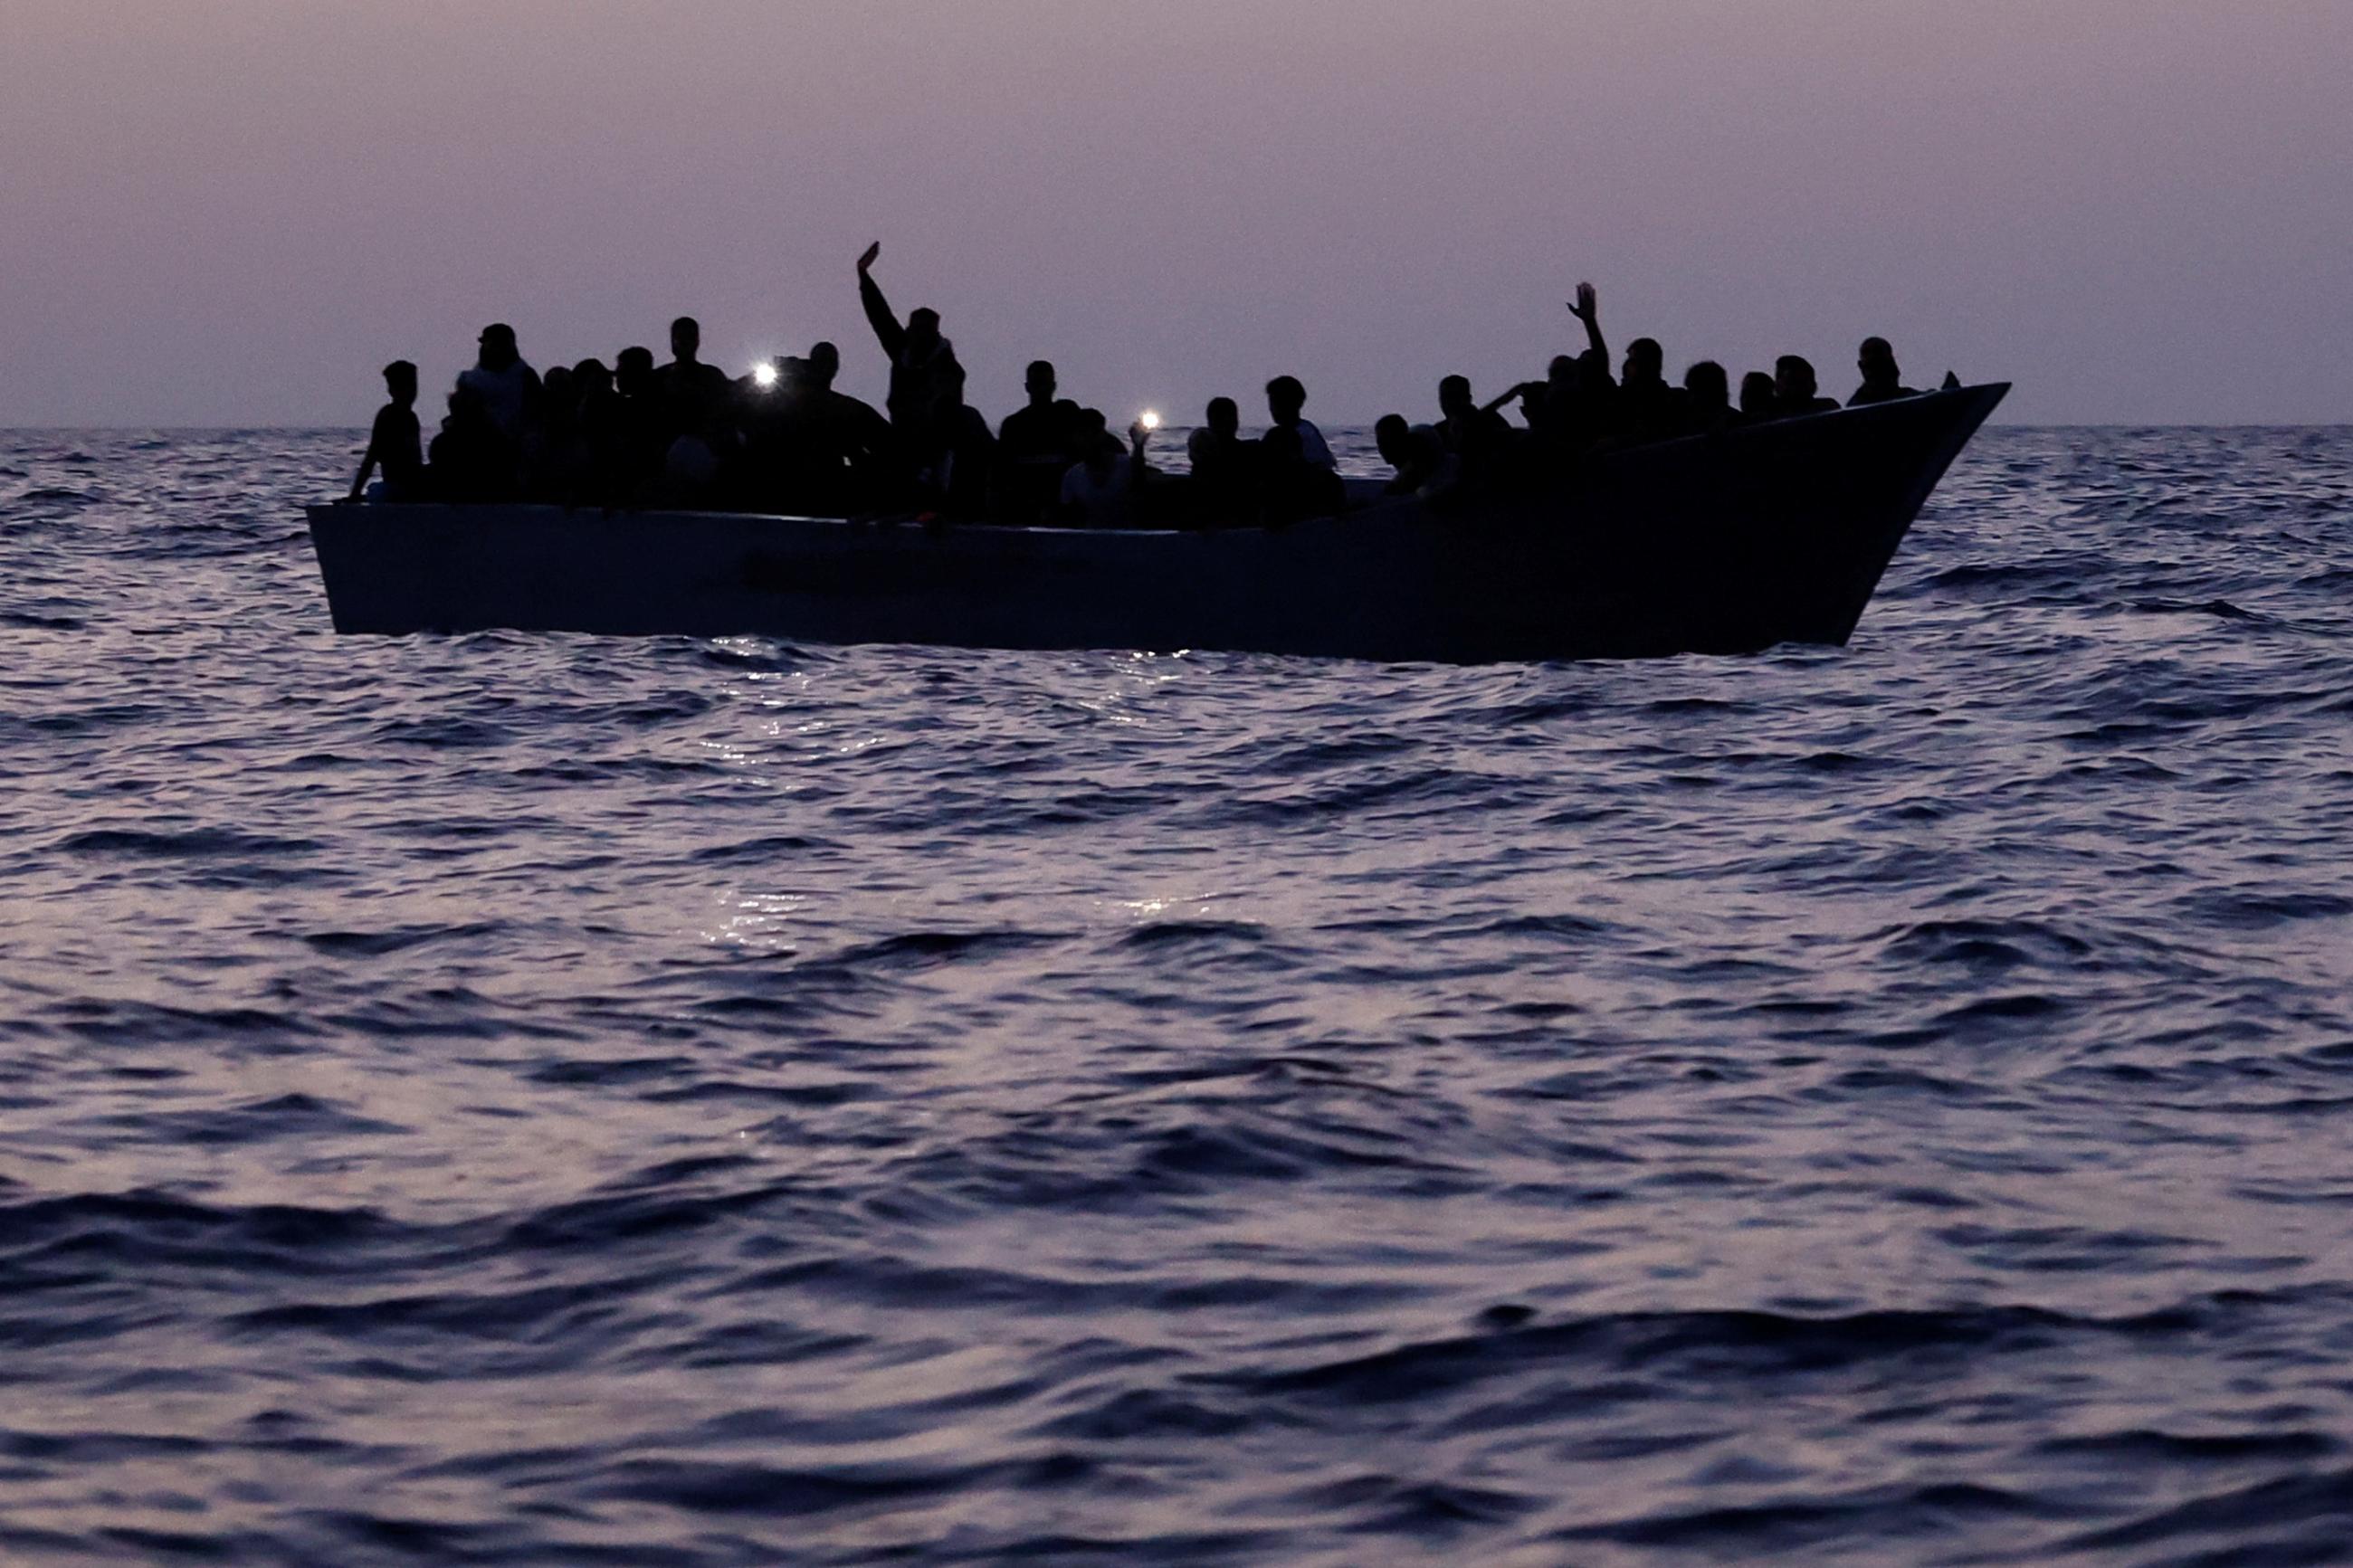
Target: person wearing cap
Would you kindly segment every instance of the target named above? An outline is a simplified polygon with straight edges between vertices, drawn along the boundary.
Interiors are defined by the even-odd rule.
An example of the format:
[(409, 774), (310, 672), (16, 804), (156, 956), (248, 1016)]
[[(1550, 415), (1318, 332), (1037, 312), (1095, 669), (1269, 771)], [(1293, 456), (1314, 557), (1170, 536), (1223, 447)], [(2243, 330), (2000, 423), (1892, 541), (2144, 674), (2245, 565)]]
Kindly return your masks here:
[(479, 337), (478, 363), (459, 375), (459, 384), (475, 390), (490, 420), (509, 441), (521, 445), (535, 415), (542, 384), (537, 374), (520, 355), (514, 328), (499, 321), (484, 328)]

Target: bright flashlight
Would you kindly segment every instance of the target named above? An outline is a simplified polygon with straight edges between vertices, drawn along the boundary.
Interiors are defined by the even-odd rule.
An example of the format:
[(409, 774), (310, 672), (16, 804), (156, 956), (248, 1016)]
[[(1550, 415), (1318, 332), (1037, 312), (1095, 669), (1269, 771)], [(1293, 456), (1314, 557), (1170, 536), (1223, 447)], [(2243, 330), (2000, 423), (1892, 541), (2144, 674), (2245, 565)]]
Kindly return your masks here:
[(754, 366), (751, 374), (754, 384), (763, 389), (772, 388), (778, 381), (778, 372), (773, 363), (763, 362)]
[(1146, 432), (1156, 430), (1161, 426), (1161, 417), (1156, 411), (1147, 409), (1141, 414), (1139, 423)]

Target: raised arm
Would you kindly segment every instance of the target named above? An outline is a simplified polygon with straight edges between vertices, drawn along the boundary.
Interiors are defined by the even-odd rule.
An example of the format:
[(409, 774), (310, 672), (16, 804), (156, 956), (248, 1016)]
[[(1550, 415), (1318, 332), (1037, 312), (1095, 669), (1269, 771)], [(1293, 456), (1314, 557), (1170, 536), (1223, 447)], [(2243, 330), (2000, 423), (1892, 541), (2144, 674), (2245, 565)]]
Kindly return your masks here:
[(887, 356), (896, 364), (903, 350), (905, 331), (891, 310), (883, 294), (871, 276), (871, 268), (879, 256), (880, 245), (875, 241), (858, 259), (858, 272), (861, 302), (868, 320)]
[(1576, 291), (1576, 299), (1567, 304), (1567, 309), (1585, 327), (1589, 348), (1599, 354), (1605, 365), (1610, 363), (1609, 350), (1598, 321), (1598, 292), (1591, 282), (1579, 282)]

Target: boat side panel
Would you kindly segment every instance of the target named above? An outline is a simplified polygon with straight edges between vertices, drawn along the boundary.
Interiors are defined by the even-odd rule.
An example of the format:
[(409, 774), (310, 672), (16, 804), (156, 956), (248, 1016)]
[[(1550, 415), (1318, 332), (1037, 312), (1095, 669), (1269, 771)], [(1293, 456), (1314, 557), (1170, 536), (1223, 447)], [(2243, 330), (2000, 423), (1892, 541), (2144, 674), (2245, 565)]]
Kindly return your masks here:
[(768, 634), (810, 640), (1014, 647), (1199, 647), (1403, 659), (1476, 660), (1746, 651), (1786, 640), (1843, 641), (1927, 492), (2002, 390), (1982, 389), (1640, 449), (1588, 465), (1546, 491), (1495, 507), (1398, 502), (1282, 529), (1115, 532), (523, 507), (317, 507), (311, 531), (338, 630), (395, 633), (500, 627), (629, 635)]

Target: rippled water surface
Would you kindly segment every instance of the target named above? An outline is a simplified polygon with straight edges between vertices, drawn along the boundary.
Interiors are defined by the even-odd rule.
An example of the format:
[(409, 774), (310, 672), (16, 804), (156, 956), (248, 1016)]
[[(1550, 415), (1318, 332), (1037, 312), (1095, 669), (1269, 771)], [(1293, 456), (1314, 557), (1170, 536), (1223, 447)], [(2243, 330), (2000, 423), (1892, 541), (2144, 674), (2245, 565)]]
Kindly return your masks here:
[(348, 473), (347, 434), (0, 435), (0, 1559), (35, 1563), (1868, 1563), (2309, 1564), (2353, 1558), (2353, 432), (1988, 433), (1916, 530), (1852, 648), (1643, 664), (1435, 668), (1205, 655), (1028, 654), (520, 636), (337, 640), (294, 508)]

